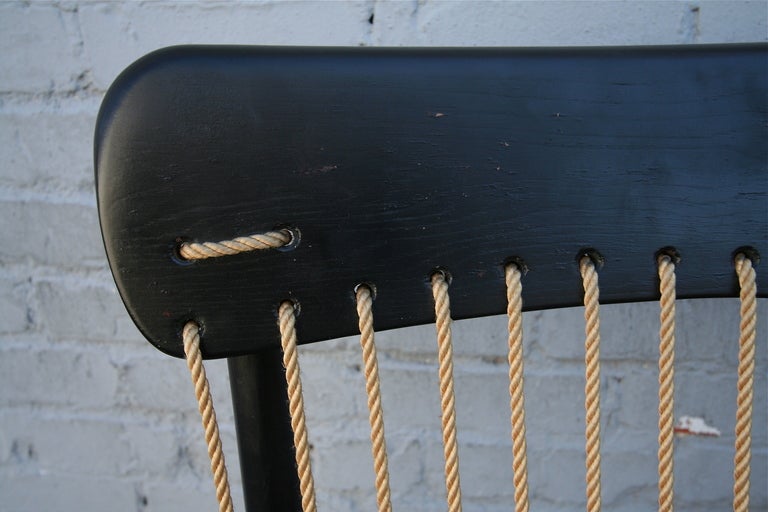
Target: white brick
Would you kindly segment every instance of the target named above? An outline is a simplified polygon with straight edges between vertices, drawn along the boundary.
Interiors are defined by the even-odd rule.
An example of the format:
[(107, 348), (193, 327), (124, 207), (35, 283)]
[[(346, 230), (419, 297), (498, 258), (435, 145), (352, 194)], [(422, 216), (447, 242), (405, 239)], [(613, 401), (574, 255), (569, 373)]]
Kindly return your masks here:
[[(637, 360), (653, 362), (658, 359), (658, 305), (654, 303), (642, 303), (640, 304), (617, 304), (601, 306), (601, 361), (619, 360)], [(529, 357), (537, 361), (540, 356), (546, 360), (550, 358), (583, 362), (584, 358), (584, 332), (585, 324), (583, 307), (563, 309), (531, 313), (530, 337), (534, 347), (528, 352)]]
[[(617, 432), (624, 432), (632, 436), (636, 436), (643, 432), (653, 432), (657, 427), (657, 416), (655, 412), (658, 407), (658, 373), (654, 364), (648, 364), (639, 368), (635, 367), (629, 368), (623, 367), (618, 371), (602, 371), (602, 378), (605, 383), (606, 391), (601, 397), (602, 404), (610, 406), (603, 415), (603, 423), (605, 427), (605, 434), (610, 436)], [(680, 386), (685, 385), (678, 374), (677, 379)], [(656, 441), (654, 439), (647, 439), (648, 444)], [(583, 400), (583, 393), (579, 400)]]
[(362, 358), (354, 349), (346, 351), (342, 354), (335, 352), (327, 354), (306, 351), (303, 346), (300, 350), (300, 361), (306, 406), (308, 413), (319, 422), (329, 422), (335, 426), (341, 421), (347, 422), (350, 418), (367, 418), (367, 409), (363, 376), (359, 370)]
[[(694, 368), (705, 361), (717, 364), (727, 371), (736, 367), (738, 359), (739, 319), (739, 301), (735, 298), (727, 299), (700, 299), (680, 302), (677, 306), (676, 317), (676, 353), (678, 362), (685, 364), (691, 361)], [(764, 338), (768, 330), (768, 300), (758, 299), (757, 303), (758, 313), (757, 330)], [(768, 350), (757, 350), (755, 356), (759, 364), (768, 363)]]
[(426, 431), (438, 432), (440, 423), (439, 387), (436, 367), (417, 370), (381, 371), (382, 406), (384, 411), (387, 431), (393, 433), (403, 429), (415, 429)]
[[(424, 484), (413, 487), (407, 490), (402, 497), (403, 502), (408, 504), (404, 509), (411, 510), (445, 510), (446, 490), (444, 476), (444, 463), (443, 446), (439, 439), (430, 439), (424, 436), (417, 439), (412, 446), (418, 455), (421, 466), (421, 472)], [(460, 454), (463, 447), (459, 446)]]
[(116, 512), (136, 512), (137, 496), (134, 483), (123, 479), (103, 478), (96, 478), (92, 476), (72, 476), (64, 474), (40, 474), (36, 475), (14, 475), (12, 479), (5, 475), (0, 476), (0, 496), (2, 496), (3, 506), (10, 506), (13, 512), (37, 512), (49, 510), (95, 512), (105, 511)]
[(117, 341), (116, 319), (124, 317), (125, 309), (115, 289), (107, 284), (100, 286), (91, 283), (79, 285), (67, 280), (58, 280), (54, 281), (42, 281), (36, 284), (35, 296), (40, 326), (50, 339), (69, 339), (88, 340), (100, 342), (110, 342)]
[(79, 267), (104, 268), (106, 260), (104, 253), (95, 206), (91, 207), (77, 204), (53, 203), (42, 201), (16, 201), (0, 200), (0, 221), (5, 239), (14, 241), (0, 246), (0, 261), (9, 262), (22, 262), (31, 260), (45, 265), (54, 265), (68, 267)]
[[(675, 500), (681, 507), (692, 508), (697, 505), (701, 508), (722, 510), (730, 507), (732, 503), (733, 475), (733, 451), (729, 449), (718, 449), (718, 445), (723, 445), (720, 439), (706, 438), (682, 438), (676, 443), (675, 460)], [(757, 480), (753, 480), (752, 490), (758, 496), (765, 496), (765, 480), (759, 485)], [(756, 466), (762, 466), (764, 462), (759, 459), (752, 462)]]
[(606, 509), (614, 510), (620, 506), (627, 510), (648, 510), (656, 508), (658, 504), (657, 475), (657, 461), (656, 450), (648, 449), (647, 450), (627, 451), (620, 450), (612, 451), (603, 450), (601, 473), (602, 501)]
[(582, 451), (552, 446), (551, 451), (537, 454), (528, 458), (529, 466), (529, 480), (531, 484), (529, 491), (534, 502), (539, 501), (548, 502), (558, 506), (559, 510), (575, 510), (579, 508), (584, 509), (586, 502), (584, 487), (585, 471), (585, 457)]
[[(214, 486), (212, 481), (201, 482), (195, 486), (185, 485), (167, 481), (149, 481), (142, 484), (142, 508), (135, 508), (130, 511), (150, 512), (218, 510)], [(242, 496), (242, 492), (239, 487), (233, 487), (231, 491), (235, 511), (245, 511)]]
[(414, 46), (516, 46), (669, 44), (682, 42), (678, 31), (684, 7), (680, 2), (573, 2), (563, 1), (541, 2), (497, 2), (474, 3), (469, 11), (467, 5), (457, 2), (380, 2), (376, 4), (373, 43), (383, 45)]
[[(158, 412), (164, 411), (191, 414), (197, 414), (197, 404), (189, 371), (184, 360), (169, 357), (159, 352), (145, 341), (143, 346), (137, 349), (143, 356), (120, 362), (120, 406)], [(220, 423), (232, 425), (233, 419), (230, 389), (225, 365), (214, 363), (224, 363), (224, 361), (207, 361), (206, 372)]]
[(65, 405), (77, 408), (109, 408), (114, 402), (118, 379), (117, 368), (110, 363), (107, 355), (84, 352), (74, 352), (66, 350), (34, 350), (30, 349), (0, 350), (0, 373), (3, 385), (0, 389), (0, 406), (33, 405)]
[[(93, 421), (78, 419), (56, 419), (44, 418), (18, 411), (0, 414), (0, 422), (3, 426), (4, 435), (10, 437), (12, 445), (23, 447), (24, 452), (9, 458), (11, 463), (31, 466), (40, 473), (56, 473), (73, 475), (110, 476), (117, 477), (126, 473), (130, 463), (130, 454), (128, 445), (122, 437), (126, 426), (118, 422)], [(102, 456), (109, 452), (109, 457)]]
[[(392, 438), (392, 436), (388, 436), (389, 465), (390, 469), (392, 491), (395, 496), (399, 496), (409, 492), (418, 492), (425, 483), (425, 461), (418, 439), (409, 439), (405, 437)], [(417, 430), (414, 434), (418, 434)]]
[[(692, 23), (698, 28), (699, 36), (693, 40), (698, 43), (725, 43), (748, 42), (763, 42), (768, 40), (768, 9), (764, 1), (754, 0), (752, 1), (710, 1), (698, 3), (698, 20), (695, 12), (691, 13)], [(689, 7), (694, 10), (694, 6)]]
[(584, 325), (583, 310), (579, 308), (567, 308), (561, 309), (535, 312), (524, 316), (524, 323), (530, 331), (523, 335), (532, 346), (525, 353), (526, 358), (536, 361), (540, 358), (545, 361), (558, 360), (571, 360), (578, 361), (584, 359)]
[(235, 15), (227, 4), (194, 2), (156, 3), (112, 3), (84, 4), (79, 8), (85, 45), (94, 62), (94, 79), (99, 89), (108, 86), (123, 69), (140, 57), (154, 50), (171, 45), (186, 44), (314, 45), (346, 45), (355, 46), (361, 43), (368, 28), (369, 7), (366, 2), (272, 2), (239, 4)]
[(65, 13), (52, 4), (16, 2), (2, 2), (0, 6), (0, 74), (0, 92), (40, 92), (58, 90), (73, 90), (85, 77), (86, 70), (78, 58), (78, 46), (80, 42), (72, 26), (73, 22), (72, 13)]
[(94, 102), (77, 102), (73, 108), (66, 108), (50, 103), (35, 104), (33, 108), (0, 108), (0, 139), (5, 145), (4, 150), (0, 155), (0, 186), (32, 188), (59, 194), (73, 191), (93, 193), (94, 187), (93, 154), (93, 134), (98, 103)]
[(501, 444), (480, 445), (474, 444), (460, 446), (460, 461), (462, 492), (467, 498), (483, 498), (487, 501), (494, 498), (498, 502), (513, 503), (514, 489), (513, 485), (511, 440), (507, 445)]
[[(456, 405), (457, 423), (460, 430), (460, 439), (464, 436), (474, 439), (479, 438), (486, 442), (503, 443), (508, 442), (510, 435), (509, 380), (506, 373), (501, 373), (473, 375), (455, 374), (456, 388)], [(529, 400), (537, 400), (537, 394), (528, 394)], [(529, 379), (535, 389), (535, 378), (531, 377)], [(434, 387), (433, 394), (438, 396), (438, 388)]]
[[(507, 341), (508, 336), (506, 316), (495, 316), (483, 318), (454, 321), (452, 327), (454, 346), (454, 354), (456, 358), (467, 357), (474, 359), (479, 356), (486, 362), (497, 365), (500, 361), (506, 361)], [(437, 362), (437, 340), (434, 324), (425, 325), (376, 333), (376, 341), (383, 363), (390, 359), (427, 363)], [(531, 330), (536, 318), (524, 313), (524, 342), (527, 350), (532, 343)], [(354, 340), (357, 345), (360, 341)]]
[(28, 304), (28, 300), (30, 285), (29, 280), (23, 280), (22, 275), (15, 279), (11, 279), (6, 277), (0, 277), (0, 333), (4, 334), (19, 333), (25, 331), (30, 327), (31, 319), (31, 310)]
[(315, 477), (318, 487), (338, 490), (373, 489), (375, 480), (371, 458), (370, 442), (358, 441), (345, 442), (333, 447), (324, 447), (320, 445), (314, 444), (313, 455), (313, 464), (316, 460)]

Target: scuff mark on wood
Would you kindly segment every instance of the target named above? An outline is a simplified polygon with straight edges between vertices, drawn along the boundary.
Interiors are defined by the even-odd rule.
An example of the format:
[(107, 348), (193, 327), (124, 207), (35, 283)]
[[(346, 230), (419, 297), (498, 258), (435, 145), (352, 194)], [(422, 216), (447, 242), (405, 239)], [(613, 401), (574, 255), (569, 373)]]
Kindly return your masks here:
[(312, 168), (305, 168), (299, 171), (303, 175), (307, 176), (320, 175), (328, 173), (337, 169), (339, 165), (323, 165), (323, 166)]

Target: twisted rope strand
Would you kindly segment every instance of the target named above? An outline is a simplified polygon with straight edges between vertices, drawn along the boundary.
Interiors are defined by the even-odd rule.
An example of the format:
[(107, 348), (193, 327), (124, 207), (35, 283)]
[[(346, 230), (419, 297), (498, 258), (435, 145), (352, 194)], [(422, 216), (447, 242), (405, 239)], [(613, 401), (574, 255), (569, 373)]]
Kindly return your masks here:
[(233, 512), (233, 507), (230, 492), (227, 469), (225, 463), (219, 431), (208, 382), (200, 353), (200, 339), (199, 326), (194, 322), (188, 322), (183, 329), (183, 344), (187, 362), (194, 386), (204, 429), (217, 497), (220, 512)]
[(529, 508), (527, 464), (527, 454), (523, 381), (523, 346), (522, 323), (522, 295), (521, 272), (517, 265), (508, 265), (505, 270), (508, 306), (507, 311), (508, 315), (509, 349), (508, 355), (510, 387), (509, 385), (512, 432), (513, 468), (513, 477), (515, 489), (515, 512), (527, 512)]
[(660, 512), (671, 512), (673, 508), (673, 450), (674, 428), (674, 368), (675, 346), (675, 309), (676, 289), (675, 264), (669, 255), (663, 254), (658, 257), (658, 273), (660, 280), (661, 305), (660, 322), (659, 368), (659, 402), (658, 411), (659, 415), (658, 426), (659, 430), (658, 443), (658, 500)]
[(304, 406), (297, 350), (297, 338), (295, 326), (295, 312), (293, 303), (286, 301), (279, 306), (279, 327), (283, 352), (283, 363), (285, 368), (289, 402), (289, 409), (294, 437), (296, 464), (299, 478), (303, 512), (316, 512), (316, 503), (313, 477), (311, 469), (310, 453), (305, 420)]
[(435, 302), (436, 322), (438, 349), (439, 371), (442, 417), (442, 428), (445, 464), (445, 476), (448, 508), (449, 512), (458, 512), (462, 511), (459, 472), (459, 465), (455, 418), (455, 400), (453, 376), (453, 359), (451, 330), (450, 303), (448, 293), (448, 284), (443, 272), (436, 272), (431, 279), (432, 289)]
[(372, 453), (374, 461), (375, 480), (377, 495), (378, 511), (383, 512), (391, 512), (391, 503), (387, 452), (384, 432), (383, 415), (381, 403), (380, 382), (374, 336), (372, 305), (373, 301), (371, 290), (366, 286), (359, 286), (356, 293), (357, 312), (359, 317), (360, 341), (362, 349), (368, 399), (369, 419), (371, 430)]
[(734, 493), (733, 510), (739, 512), (746, 512), (749, 508), (750, 467), (751, 455), (751, 435), (755, 346), (757, 314), (756, 301), (756, 275), (751, 259), (740, 252), (735, 258), (735, 266), (740, 286), (740, 327), (737, 406), (735, 434), (734, 479)]
[(289, 230), (285, 229), (226, 240), (217, 242), (184, 242), (179, 247), (179, 255), (186, 260), (196, 260), (231, 255), (255, 250), (272, 249), (283, 247), (292, 241), (293, 236)]
[(594, 264), (589, 256), (583, 256), (579, 263), (583, 283), (586, 327), (585, 358), (586, 375), (585, 394), (586, 424), (586, 482), (587, 510), (591, 512), (598, 512), (601, 508), (600, 437), (600, 372), (599, 349), (600, 344), (599, 299), (598, 276)]

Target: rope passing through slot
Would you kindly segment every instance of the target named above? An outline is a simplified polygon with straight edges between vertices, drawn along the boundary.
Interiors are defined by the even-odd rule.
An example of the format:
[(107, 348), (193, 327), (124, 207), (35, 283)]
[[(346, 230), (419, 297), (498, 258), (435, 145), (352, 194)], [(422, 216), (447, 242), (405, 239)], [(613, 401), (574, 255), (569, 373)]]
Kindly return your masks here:
[(735, 258), (735, 267), (740, 287), (740, 325), (737, 404), (735, 435), (734, 478), (734, 490), (733, 511), (738, 512), (746, 512), (749, 508), (749, 503), (751, 448), (751, 433), (753, 398), (755, 344), (757, 316), (756, 285), (756, 276), (752, 260), (743, 253), (738, 253)]
[(529, 508), (527, 464), (527, 451), (525, 421), (523, 374), (522, 296), (521, 269), (515, 264), (511, 264), (506, 267), (505, 272), (508, 306), (507, 311), (508, 315), (509, 349), (508, 355), (510, 384), (509, 388), (510, 398), (512, 437), (513, 463), (513, 478), (515, 489), (515, 512), (527, 512)]
[(586, 381), (585, 385), (586, 433), (586, 484), (587, 512), (597, 512), (601, 510), (600, 423), (600, 364), (599, 355), (600, 339), (599, 298), (598, 277), (595, 265), (590, 255), (584, 255), (579, 262), (580, 272), (583, 279), (585, 315), (585, 331), (586, 335), (585, 348), (585, 373)]
[(184, 242), (179, 245), (178, 250), (180, 256), (185, 260), (198, 260), (237, 254), (256, 250), (275, 249), (290, 245), (294, 240), (294, 234), (289, 229), (282, 229), (233, 239), (216, 242)]
[(294, 438), (295, 454), (303, 512), (316, 512), (316, 504), (314, 482), (311, 468), (310, 453), (306, 425), (303, 397), (297, 349), (297, 338), (295, 324), (296, 318), (294, 304), (288, 300), (280, 305), (278, 314), (284, 365), (288, 392), (289, 409)]
[(233, 508), (227, 470), (222, 449), (222, 445), (208, 381), (202, 361), (200, 349), (200, 332), (197, 323), (190, 321), (184, 326), (182, 335), (185, 354), (195, 390), (204, 429), (208, 451), (220, 512), (232, 512)]
[(675, 310), (676, 288), (675, 264), (670, 254), (661, 254), (658, 258), (658, 273), (660, 280), (660, 310), (659, 383), (658, 427), (659, 431), (658, 442), (658, 503), (660, 512), (671, 512), (673, 508), (673, 492), (674, 410), (674, 368), (675, 346)]
[(390, 512), (392, 508), (391, 502), (387, 451), (384, 432), (383, 414), (381, 404), (380, 381), (374, 335), (372, 307), (373, 301), (372, 293), (369, 287), (365, 285), (359, 285), (356, 291), (356, 302), (361, 336), (360, 341), (362, 349), (366, 387), (368, 397), (369, 419), (371, 430), (372, 453), (373, 457), (378, 508), (379, 512)]
[(431, 279), (432, 288), (435, 305), (438, 350), (439, 372), (442, 418), (442, 429), (445, 465), (445, 478), (447, 494), (448, 512), (458, 512), (462, 511), (459, 472), (459, 461), (456, 428), (454, 382), (453, 375), (453, 361), (450, 304), (448, 292), (448, 284), (444, 272), (436, 272)]

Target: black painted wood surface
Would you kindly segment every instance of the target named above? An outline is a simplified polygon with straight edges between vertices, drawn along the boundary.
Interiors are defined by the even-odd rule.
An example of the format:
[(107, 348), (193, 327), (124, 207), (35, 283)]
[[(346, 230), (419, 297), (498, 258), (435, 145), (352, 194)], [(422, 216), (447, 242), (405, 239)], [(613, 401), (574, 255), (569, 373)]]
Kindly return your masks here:
[[(376, 285), (375, 325), (378, 330), (433, 322), (434, 311), (428, 277), (438, 267), (451, 273), (452, 315), (456, 320), (505, 312), (503, 265), (511, 256), (523, 259), (530, 270), (522, 282), (525, 310), (579, 305), (583, 297), (576, 259), (580, 250), (595, 247), (606, 260), (600, 271), (602, 303), (658, 299), (654, 254), (671, 245), (682, 255), (677, 280), (680, 298), (737, 296), (737, 284), (731, 257), (739, 246), (751, 246), (768, 256), (768, 55), (765, 44), (710, 47), (554, 49), (348, 49), (229, 47), (182, 47), (159, 51), (135, 63), (119, 77), (104, 99), (96, 130), (95, 155), (99, 211), (105, 246), (118, 289), (134, 321), (153, 345), (170, 354), (182, 356), (180, 328), (190, 318), (203, 324), (203, 351), (207, 358), (248, 354), (279, 343), (275, 313), (279, 302), (289, 298), (300, 302), (299, 339), (305, 343), (357, 333), (353, 288), (363, 281)], [(287, 226), (298, 227), (302, 239), (296, 250), (257, 252), (184, 264), (173, 257), (179, 240), (216, 241)], [(758, 269), (758, 294), (766, 296), (768, 271)]]

